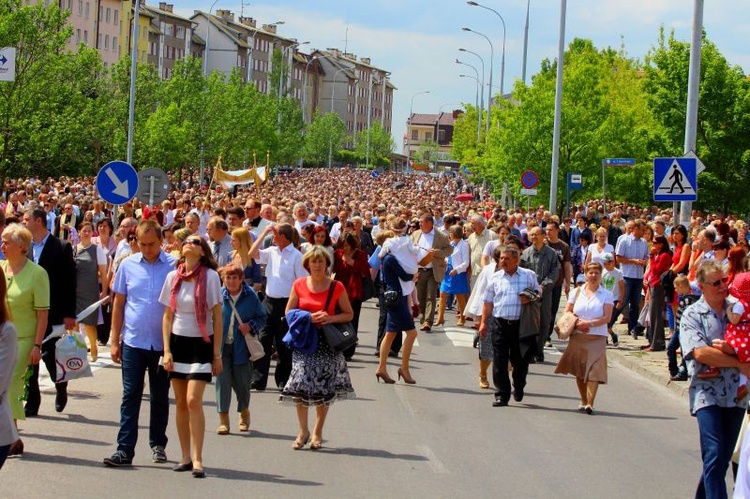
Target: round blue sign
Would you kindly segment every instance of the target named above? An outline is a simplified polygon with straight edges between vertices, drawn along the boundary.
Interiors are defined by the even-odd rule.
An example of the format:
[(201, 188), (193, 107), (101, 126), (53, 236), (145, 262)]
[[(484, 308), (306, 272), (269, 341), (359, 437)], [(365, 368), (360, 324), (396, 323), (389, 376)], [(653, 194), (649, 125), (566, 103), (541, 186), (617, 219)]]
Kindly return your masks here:
[(538, 176), (533, 170), (527, 170), (522, 173), (521, 182), (522, 186), (526, 189), (532, 189), (537, 186), (539, 181)]
[(116, 205), (121, 205), (131, 200), (135, 195), (138, 189), (139, 184), (138, 175), (134, 168), (128, 163), (121, 161), (113, 161), (104, 165), (100, 170), (96, 179), (96, 186), (100, 197), (107, 202)]

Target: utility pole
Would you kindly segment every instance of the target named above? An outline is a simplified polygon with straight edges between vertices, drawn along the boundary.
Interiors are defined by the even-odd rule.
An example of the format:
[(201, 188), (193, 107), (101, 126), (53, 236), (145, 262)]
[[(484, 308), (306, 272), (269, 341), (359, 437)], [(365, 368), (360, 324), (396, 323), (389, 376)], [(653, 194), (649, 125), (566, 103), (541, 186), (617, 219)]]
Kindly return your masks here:
[(566, 0), (561, 0), (561, 7), (558, 50), (555, 105), (554, 114), (554, 122), (550, 187), (549, 209), (551, 213), (556, 213), (556, 203), (559, 163), (560, 131), (561, 125), (561, 113), (563, 85), (563, 76), (565, 37)]

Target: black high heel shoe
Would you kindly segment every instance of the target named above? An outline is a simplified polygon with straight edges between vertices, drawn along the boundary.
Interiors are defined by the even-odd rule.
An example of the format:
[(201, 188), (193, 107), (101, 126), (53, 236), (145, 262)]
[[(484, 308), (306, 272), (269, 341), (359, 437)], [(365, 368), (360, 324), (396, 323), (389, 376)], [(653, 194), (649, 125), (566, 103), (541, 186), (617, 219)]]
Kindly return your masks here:
[(405, 374), (401, 368), (399, 368), (398, 371), (398, 377), (399, 381), (403, 378), (404, 382), (411, 385), (416, 384), (416, 382), (413, 378), (409, 377)]
[(387, 384), (393, 384), (396, 382), (386, 373), (382, 373), (376, 372), (375, 375), (376, 375), (376, 379), (379, 383), (381, 379)]

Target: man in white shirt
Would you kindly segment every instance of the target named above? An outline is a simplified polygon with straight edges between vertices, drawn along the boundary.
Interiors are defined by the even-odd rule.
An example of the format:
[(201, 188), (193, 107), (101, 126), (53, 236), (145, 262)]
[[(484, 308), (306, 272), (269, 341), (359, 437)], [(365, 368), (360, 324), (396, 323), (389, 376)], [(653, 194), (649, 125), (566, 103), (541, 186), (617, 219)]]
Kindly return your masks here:
[[(302, 265), (302, 255), (292, 244), (294, 228), (287, 224), (268, 226), (255, 241), (250, 251), (252, 257), (261, 264), (266, 266), (266, 276), (267, 280), (263, 304), (267, 314), (267, 321), (259, 336), (266, 352), (271, 352), (275, 342), (278, 359), (275, 371), (275, 381), (280, 390), (284, 387), (290, 375), (292, 362), (292, 352), (282, 340), (288, 329), (285, 321), (286, 305), (295, 280), (309, 275)], [(254, 363), (254, 367), (262, 376), (251, 385), (257, 390), (265, 390), (267, 383), (270, 364), (270, 354)], [(261, 250), (264, 240), (268, 234), (273, 234), (273, 246)]]
[(420, 310), (420, 330), (429, 333), (434, 322), (436, 300), (440, 284), (444, 278), (447, 265), (445, 259), (453, 252), (448, 237), (435, 229), (433, 216), (429, 214), (423, 214), (420, 218), (420, 229), (412, 233), (412, 240), (419, 249), (419, 264), (418, 277), (416, 285)]
[(314, 225), (314, 222), (308, 219), (308, 210), (306, 204), (299, 202), (294, 205), (293, 212), (295, 219), (294, 226), (300, 235), (301, 236), (303, 235), (302, 230), (303, 227), (309, 225)]
[(336, 243), (346, 225), (348, 218), (349, 213), (345, 210), (341, 210), (339, 213), (339, 221), (333, 224), (329, 234), (331, 239), (334, 244)]

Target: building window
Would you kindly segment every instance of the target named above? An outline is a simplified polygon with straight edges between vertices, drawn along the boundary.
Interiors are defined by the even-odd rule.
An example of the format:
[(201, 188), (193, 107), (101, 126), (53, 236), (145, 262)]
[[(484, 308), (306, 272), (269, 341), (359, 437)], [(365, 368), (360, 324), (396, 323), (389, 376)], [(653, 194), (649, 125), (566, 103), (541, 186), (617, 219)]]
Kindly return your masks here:
[(412, 135), (411, 140), (415, 141), (419, 139), (419, 131), (417, 130), (412, 130)]
[(185, 37), (185, 27), (183, 26), (177, 26), (176, 29), (176, 37), (179, 39), (184, 39)]
[(74, 0), (68, 0), (67, 3), (67, 10), (68, 10), (72, 13), (73, 8), (72, 5), (72, 1)]
[(172, 24), (166, 24), (165, 27), (165, 35), (168, 36), (173, 36), (174, 34), (174, 25)]
[(84, 30), (84, 43), (88, 43), (88, 30)]
[(432, 140), (433, 136), (432, 132), (430, 131), (429, 131), (425, 133), (425, 141), (428, 141)]
[(83, 15), (83, 0), (78, 0), (78, 15), (81, 16)]
[(89, 19), (90, 9), (90, 3), (88, 2), (86, 2), (85, 9), (85, 18)]
[[(108, 49), (109, 47), (109, 35), (107, 34), (104, 39), (104, 49)], [(99, 36), (101, 37), (101, 33)]]
[(119, 23), (119, 10), (114, 9), (113, 20), (114, 25)]
[(118, 50), (117, 39), (117, 37), (112, 37), (112, 50)]
[(108, 7), (106, 9), (106, 23), (110, 23), (111, 17), (111, 9), (112, 8)]
[(100, 32), (97, 39), (97, 48), (101, 48), (102, 46), (102, 35)]
[(104, 19), (104, 8), (105, 7), (101, 6), (99, 8), (99, 16), (98, 18), (100, 22)]

